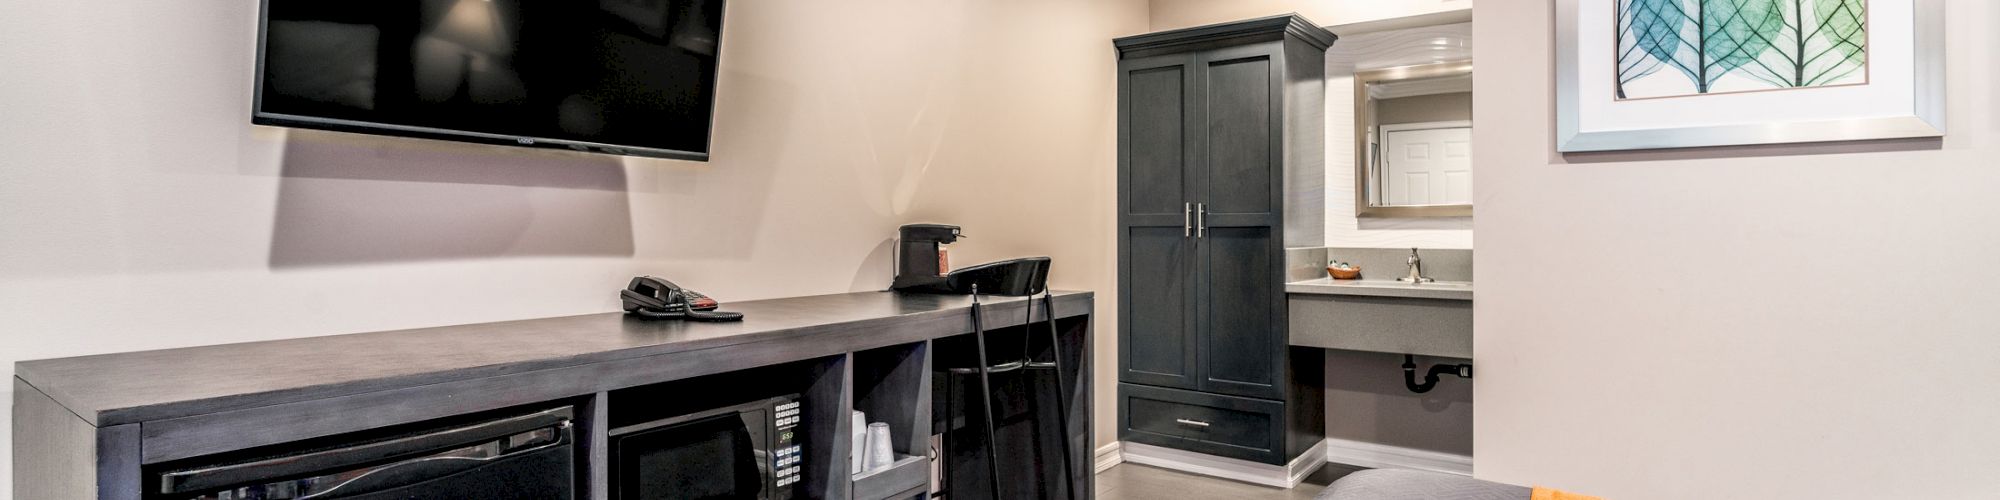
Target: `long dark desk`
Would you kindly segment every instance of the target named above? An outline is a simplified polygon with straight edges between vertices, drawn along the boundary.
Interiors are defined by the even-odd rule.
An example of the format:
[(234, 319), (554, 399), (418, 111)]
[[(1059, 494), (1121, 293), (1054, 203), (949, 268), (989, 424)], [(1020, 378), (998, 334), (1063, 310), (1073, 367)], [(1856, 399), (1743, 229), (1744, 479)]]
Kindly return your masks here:
[[(604, 398), (608, 391), (687, 378), (933, 340), (972, 332), (969, 297), (864, 292), (731, 303), (724, 309), (746, 313), (745, 322), (723, 323), (641, 320), (613, 313), (25, 361), (16, 364), (14, 420), (15, 492), (16, 498), (139, 498), (143, 465), (567, 398)], [(1095, 300), (1091, 292), (1056, 292), (1056, 317), (1081, 325), (1081, 359), (1089, 362), (1089, 320)], [(1028, 323), (1024, 298), (987, 298), (985, 324), (990, 331)], [(1071, 426), (1089, 444), (1089, 368), (1080, 365), (1071, 399), (1083, 419)], [(590, 479), (591, 498), (604, 498), (601, 472)], [(841, 498), (845, 488), (828, 486), (829, 497)], [(604, 404), (597, 404), (595, 418), (601, 423)], [(1037, 306), (1034, 322), (1047, 315)], [(1087, 445), (1082, 466), (1088, 472)]]

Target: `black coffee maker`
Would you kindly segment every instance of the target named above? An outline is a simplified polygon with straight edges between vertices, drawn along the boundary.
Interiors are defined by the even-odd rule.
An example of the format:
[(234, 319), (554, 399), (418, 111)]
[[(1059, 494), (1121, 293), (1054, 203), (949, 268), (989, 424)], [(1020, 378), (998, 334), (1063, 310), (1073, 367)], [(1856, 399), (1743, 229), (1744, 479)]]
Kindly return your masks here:
[(949, 271), (949, 263), (945, 245), (953, 243), (963, 236), (958, 226), (942, 224), (911, 224), (900, 227), (896, 267), (892, 288), (898, 290), (918, 290), (934, 288), (944, 283)]
[(951, 271), (946, 246), (964, 237), (959, 226), (943, 224), (909, 224), (901, 227), (896, 266), (892, 289), (907, 292), (956, 294), (971, 294), (976, 284), (981, 295), (1028, 296), (1044, 291), (1051, 260), (1047, 257), (1029, 257), (982, 264)]

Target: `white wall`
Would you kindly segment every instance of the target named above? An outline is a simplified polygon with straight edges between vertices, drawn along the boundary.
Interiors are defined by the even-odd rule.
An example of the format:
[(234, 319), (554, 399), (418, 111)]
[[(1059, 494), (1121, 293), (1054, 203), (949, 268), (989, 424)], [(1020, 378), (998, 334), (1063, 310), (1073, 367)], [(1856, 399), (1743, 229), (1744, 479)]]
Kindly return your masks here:
[[(893, 229), (904, 222), (959, 222), (975, 237), (953, 248), (964, 263), (1033, 254), (1052, 255), (1059, 288), (1098, 290), (1104, 314), (1112, 296), (1115, 64), (1110, 38), (1147, 31), (1143, 0), (988, 2), (983, 1), (733, 2), (727, 15), (714, 162), (661, 161), (256, 127), (247, 124), (256, 18), (254, 1), (8, 2), (0, 27), (0, 202), (0, 363), (60, 356), (613, 311), (616, 290), (633, 274), (661, 274), (727, 301), (886, 288)], [(1115, 405), (1115, 317), (1106, 313), (1098, 321), (1099, 436), (1108, 442)]]
[(1475, 10), (1478, 61), (1476, 116), (1478, 252), (1476, 474), (1485, 479), (1560, 487), (1622, 500), (1701, 498), (1760, 499), (1993, 498), (2000, 487), (2000, 398), (1995, 396), (2000, 336), (1990, 305), (2000, 302), (2000, 266), (1990, 265), (1999, 248), (2000, 104), (2000, 33), (2000, 5), (1977, 0), (1947, 0), (1949, 136), (1946, 140), (1612, 155), (1590, 164), (1552, 153), (1551, 0), (1481, 3)]

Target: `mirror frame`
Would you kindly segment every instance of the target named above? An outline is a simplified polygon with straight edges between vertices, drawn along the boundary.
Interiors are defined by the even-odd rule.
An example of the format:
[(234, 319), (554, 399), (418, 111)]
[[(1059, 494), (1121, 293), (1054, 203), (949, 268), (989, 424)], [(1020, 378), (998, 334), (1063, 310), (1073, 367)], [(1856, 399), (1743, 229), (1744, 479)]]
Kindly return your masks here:
[(1375, 120), (1373, 108), (1367, 105), (1369, 97), (1369, 84), (1405, 80), (1454, 76), (1472, 73), (1473, 63), (1469, 60), (1447, 62), (1358, 71), (1354, 77), (1355, 155), (1355, 192), (1356, 216), (1370, 218), (1405, 217), (1468, 217), (1473, 215), (1473, 205), (1374, 206), (1369, 203), (1369, 128)]

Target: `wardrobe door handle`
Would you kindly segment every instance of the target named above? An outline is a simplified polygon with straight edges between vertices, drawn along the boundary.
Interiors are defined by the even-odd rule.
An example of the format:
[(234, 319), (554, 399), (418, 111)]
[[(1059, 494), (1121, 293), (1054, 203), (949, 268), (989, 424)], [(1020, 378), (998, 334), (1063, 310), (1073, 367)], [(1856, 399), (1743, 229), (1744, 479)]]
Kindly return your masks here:
[(1206, 213), (1205, 203), (1198, 203), (1196, 206), (1196, 238), (1204, 238), (1206, 229), (1205, 217)]
[(1184, 203), (1183, 220), (1184, 238), (1191, 236), (1192, 226), (1190, 219), (1192, 211), (1193, 203)]

